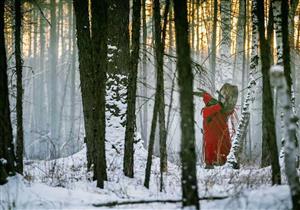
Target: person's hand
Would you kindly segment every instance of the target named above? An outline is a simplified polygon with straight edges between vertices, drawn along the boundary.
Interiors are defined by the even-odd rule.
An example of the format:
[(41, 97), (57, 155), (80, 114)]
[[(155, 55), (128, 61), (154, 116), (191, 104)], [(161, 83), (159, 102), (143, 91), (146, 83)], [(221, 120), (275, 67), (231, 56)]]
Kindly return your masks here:
[(193, 95), (201, 97), (203, 97), (203, 96), (206, 91), (204, 89), (198, 88), (198, 91), (194, 91), (193, 94)]

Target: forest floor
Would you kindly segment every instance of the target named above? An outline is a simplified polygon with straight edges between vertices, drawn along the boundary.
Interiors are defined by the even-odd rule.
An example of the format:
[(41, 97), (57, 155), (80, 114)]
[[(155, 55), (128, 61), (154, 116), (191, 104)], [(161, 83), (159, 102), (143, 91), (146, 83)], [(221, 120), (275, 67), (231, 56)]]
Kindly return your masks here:
[[(100, 204), (115, 201), (160, 200), (181, 200), (181, 171), (179, 165), (168, 162), (168, 171), (164, 176), (164, 190), (160, 192), (159, 158), (154, 156), (151, 176), (150, 189), (143, 187), (147, 153), (143, 146), (143, 142), (139, 136), (136, 137), (135, 152), (135, 174), (134, 178), (125, 177), (122, 172), (123, 160), (124, 129), (121, 125), (122, 118), (113, 116), (107, 112), (106, 147), (106, 155), (108, 180), (103, 190), (96, 187), (96, 182), (92, 181), (92, 173), (87, 173), (86, 160), (86, 151), (84, 147), (77, 153), (68, 157), (49, 161), (25, 160), (24, 176), (18, 175), (10, 178), (8, 183), (0, 187), (0, 209), (27, 209), (31, 210), (44, 209), (97, 209), (93, 204)], [(271, 186), (271, 179), (270, 168), (259, 169), (255, 168), (243, 168), (239, 170), (218, 167), (210, 170), (197, 166), (199, 196), (209, 198), (224, 196), (228, 198), (220, 200), (200, 200), (201, 209), (290, 209), (291, 203), (289, 196), (289, 189), (287, 185)], [(181, 203), (154, 203), (152, 204), (141, 204), (116, 206), (112, 208), (129, 209), (181, 209)], [(120, 102), (117, 106), (122, 113), (126, 112), (126, 106)], [(115, 103), (111, 93), (107, 98), (107, 103)], [(109, 207), (102, 207), (103, 210)]]
[[(169, 163), (167, 173), (164, 177), (165, 186), (163, 192), (159, 191), (160, 182), (159, 165), (159, 158), (154, 158), (150, 187), (149, 191), (143, 186), (145, 165), (147, 152), (143, 147), (141, 141), (135, 145), (135, 178), (128, 178), (123, 175), (122, 170), (122, 152), (110, 149), (107, 156), (108, 178), (104, 189), (96, 188), (96, 182), (91, 181), (91, 174), (86, 172), (86, 166), (85, 149), (73, 155), (68, 157), (50, 161), (26, 161), (24, 178), (19, 175), (10, 178), (8, 183), (0, 188), (0, 208), (7, 209), (92, 209), (97, 208), (92, 204), (100, 204), (114, 201), (159, 200), (167, 199), (172, 200), (181, 199), (181, 191), (180, 168), (176, 164)], [(260, 169), (256, 169), (252, 168), (237, 170), (218, 168), (210, 170), (204, 169), (199, 166), (197, 169), (198, 177), (199, 197), (206, 197), (227, 196), (229, 197), (221, 200), (200, 200), (201, 209), (289, 209), (291, 205), (289, 194), (289, 189), (287, 185), (275, 186), (270, 186), (270, 168)], [(181, 203), (154, 203), (152, 204), (145, 204), (116, 206), (112, 208), (129, 209), (181, 209)], [(108, 207), (102, 207), (102, 209), (108, 209)], [(107, 144), (108, 147), (112, 145)]]

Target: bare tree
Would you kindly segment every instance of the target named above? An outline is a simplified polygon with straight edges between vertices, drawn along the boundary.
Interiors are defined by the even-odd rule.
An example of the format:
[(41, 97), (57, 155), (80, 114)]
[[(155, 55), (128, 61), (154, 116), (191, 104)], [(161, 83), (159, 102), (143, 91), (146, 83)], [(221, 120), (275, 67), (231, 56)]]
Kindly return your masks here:
[(0, 99), (1, 97), (0, 104), (0, 140), (1, 138), (0, 145), (0, 184), (5, 184), (7, 175), (15, 175), (15, 168), (14, 161), (15, 161), (13, 140), (11, 120), (10, 118), (9, 95), (7, 73), (7, 61), (5, 45), (4, 28), (5, 24), (4, 23), (4, 7), (5, 1), (0, 1), (0, 58), (1, 56), (0, 63)]
[[(297, 171), (296, 156), (297, 151), (296, 140), (295, 138), (297, 130), (297, 124), (298, 118), (294, 114), (292, 109), (289, 91), (287, 84), (284, 77), (284, 71), (282, 66), (275, 66), (271, 68), (271, 73), (273, 84), (278, 91), (280, 96), (285, 113), (285, 139), (286, 143), (284, 148), (285, 158), (285, 171), (290, 188), (290, 193), (292, 198), (293, 210), (298, 210), (300, 207), (300, 184), (298, 175)], [(284, 52), (283, 55), (284, 57)]]
[(181, 152), (182, 174), (182, 189), (183, 207), (192, 206), (199, 210), (198, 192), (196, 172), (196, 164), (195, 141), (194, 118), (193, 89), (193, 76), (191, 67), (190, 48), (188, 41), (188, 33), (187, 10), (187, 4), (186, 0), (182, 0), (180, 1), (174, 1), (175, 27), (177, 56), (178, 80), (180, 96), (181, 127)]
[(145, 176), (145, 181), (144, 186), (149, 187), (150, 176), (152, 161), (152, 155), (154, 143), (157, 117), (158, 114), (159, 118), (159, 134), (160, 156), (160, 160), (161, 182), (161, 189), (162, 191), (163, 179), (162, 181), (163, 175), (162, 173), (167, 171), (167, 162), (166, 139), (165, 110), (164, 87), (164, 70), (163, 66), (164, 50), (164, 41), (166, 33), (166, 29), (167, 19), (170, 2), (169, 0), (166, 1), (166, 6), (164, 14), (164, 27), (162, 31), (161, 27), (161, 23), (160, 6), (159, 0), (153, 0), (154, 22), (155, 49), (156, 69), (156, 77), (157, 75), (156, 89), (153, 116), (151, 127), (151, 134), (149, 140), (148, 153), (146, 169)]
[(107, 64), (107, 0), (91, 0), (91, 18), (92, 44), (93, 78), (93, 94), (94, 98), (93, 109), (93, 136), (95, 151), (94, 155), (95, 165), (94, 167), (95, 177), (97, 180), (97, 187), (104, 188), (104, 181), (107, 180), (106, 164), (105, 147), (105, 132), (106, 128), (105, 117), (105, 95)]
[(94, 161), (94, 143), (92, 135), (93, 129), (92, 112), (93, 108), (92, 99), (93, 101), (92, 89), (92, 85), (93, 69), (91, 69), (90, 65), (92, 61), (91, 42), (90, 32), (89, 13), (89, 4), (87, 0), (73, 1), (74, 10), (76, 18), (76, 25), (77, 41), (79, 60), (79, 68), (82, 99), (83, 110), (85, 130), (85, 141), (87, 148), (87, 167), (89, 171)]
[(126, 127), (125, 136), (125, 147), (123, 163), (123, 170), (125, 175), (129, 177), (134, 177), (134, 135), (136, 123), (136, 116), (135, 111), (136, 99), (137, 79), (138, 67), (139, 53), (140, 33), (141, 19), (140, 21), (141, 11), (141, 0), (133, 0), (132, 23), (132, 41), (130, 61), (130, 72), (129, 72), (127, 100), (128, 104), (127, 111)]
[(253, 3), (256, 8), (255, 12), (257, 16), (258, 20), (258, 26), (260, 45), (260, 49), (261, 61), (262, 65), (261, 69), (263, 77), (263, 113), (262, 120), (263, 138), (267, 143), (269, 149), (271, 162), (272, 172), (272, 184), (281, 184), (281, 175), (278, 157), (278, 150), (276, 140), (275, 122), (273, 108), (273, 100), (271, 88), (269, 75), (270, 67), (270, 46), (269, 42), (265, 37), (264, 12), (264, 2), (256, 0), (254, 0)]
[(21, 0), (15, 0), (15, 56), (16, 64), (17, 86), (17, 99), (16, 103), (17, 119), (17, 125), (16, 156), (16, 171), (21, 174), (23, 174), (23, 159), (24, 145), (23, 124), (23, 95), (22, 74), (22, 66), (23, 64), (21, 52), (21, 35), (22, 19)]

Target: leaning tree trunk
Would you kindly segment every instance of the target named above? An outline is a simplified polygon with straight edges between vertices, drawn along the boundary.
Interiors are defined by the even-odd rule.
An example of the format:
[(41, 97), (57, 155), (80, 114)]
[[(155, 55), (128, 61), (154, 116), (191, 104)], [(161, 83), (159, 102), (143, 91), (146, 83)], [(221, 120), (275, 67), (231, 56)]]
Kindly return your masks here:
[(95, 155), (95, 163), (94, 173), (97, 180), (97, 187), (104, 188), (104, 181), (107, 180), (106, 164), (105, 147), (105, 97), (106, 93), (105, 88), (106, 83), (107, 61), (107, 0), (91, 0), (91, 12), (92, 20), (91, 18), (92, 27), (92, 49), (93, 71), (93, 94), (94, 98), (93, 121), (93, 135)]
[(140, 18), (141, 4), (141, 0), (133, 0), (132, 23), (132, 43), (131, 50), (132, 52), (130, 58), (130, 66), (128, 92), (127, 101), (128, 99), (127, 116), (126, 122), (125, 141), (125, 147), (123, 163), (123, 170), (125, 175), (129, 177), (134, 177), (134, 135), (136, 123), (136, 117), (135, 112), (137, 82), (138, 65), (139, 57), (140, 30), (141, 21)]
[(163, 184), (163, 175), (162, 173), (167, 171), (167, 162), (166, 139), (165, 114), (164, 84), (163, 60), (164, 48), (164, 40), (166, 33), (166, 29), (167, 19), (170, 1), (167, 0), (164, 15), (164, 19), (163, 30), (161, 30), (161, 24), (160, 5), (159, 0), (153, 0), (154, 30), (155, 44), (154, 51), (155, 49), (156, 69), (156, 74), (157, 78), (156, 87), (155, 100), (154, 105), (153, 116), (149, 141), (147, 161), (146, 169), (145, 174), (145, 181), (144, 186), (149, 188), (150, 176), (151, 172), (152, 158), (155, 135), (157, 116), (159, 116), (159, 127), (160, 157), (160, 161), (161, 183), (160, 189), (162, 192)]
[(249, 77), (246, 96), (244, 102), (243, 100), (243, 105), (241, 117), (238, 126), (237, 131), (232, 142), (232, 146), (229, 154), (227, 157), (227, 165), (233, 168), (239, 168), (239, 160), (240, 160), (239, 156), (243, 145), (242, 141), (243, 141), (247, 133), (250, 117), (250, 103), (254, 100), (255, 96), (256, 79), (255, 77), (258, 72), (258, 62), (259, 58), (258, 53), (258, 21), (256, 13), (255, 13), (257, 5), (255, 0), (252, 5), (252, 38), (251, 57), (250, 66)]
[[(284, 77), (284, 71), (282, 66), (273, 66), (271, 74), (274, 85), (282, 99), (282, 103), (285, 113), (284, 118), (285, 126), (285, 140), (286, 138), (284, 150), (285, 158), (285, 171), (287, 178), (288, 183), (290, 187), (290, 193), (292, 198), (293, 210), (297, 210), (300, 209), (300, 184), (298, 175), (297, 170), (297, 166), (296, 159), (297, 153), (296, 138), (295, 140), (297, 129), (297, 124), (298, 118), (294, 115), (291, 104), (291, 100), (288, 87)], [(283, 51), (283, 55), (285, 58), (285, 54)]]
[(269, 75), (270, 67), (270, 46), (268, 41), (265, 37), (264, 14), (264, 3), (261, 1), (255, 0), (253, 1), (257, 6), (257, 10), (255, 11), (258, 18), (258, 25), (260, 44), (260, 51), (262, 67), (263, 85), (263, 109), (262, 124), (263, 134), (262, 138), (267, 142), (269, 150), (271, 162), (272, 174), (272, 184), (281, 184), (281, 175), (278, 157), (278, 150), (276, 141), (276, 137), (275, 122), (273, 108), (273, 100), (271, 88)]
[(8, 86), (7, 69), (7, 61), (5, 45), (4, 26), (4, 5), (5, 1), (0, 1), (0, 58), (1, 56), (0, 63), (0, 111), (0, 164), (0, 184), (5, 184), (7, 175), (14, 175), (15, 171), (14, 160), (15, 162), (13, 140), (11, 120), (10, 117), (9, 94)]
[(24, 145), (23, 124), (23, 95), (22, 74), (22, 67), (21, 46), (21, 29), (22, 25), (21, 21), (22, 17), (21, 12), (21, 0), (15, 0), (15, 58), (16, 64), (17, 86), (17, 95), (16, 104), (17, 118), (17, 122), (16, 153), (16, 171), (21, 174), (23, 174), (23, 157)]
[(196, 172), (196, 164), (195, 141), (194, 118), (193, 89), (193, 77), (191, 65), (190, 48), (188, 41), (187, 3), (186, 0), (182, 0), (180, 1), (174, 1), (175, 27), (177, 56), (178, 80), (180, 96), (181, 127), (181, 148), (182, 178), (182, 198), (184, 207), (192, 206), (199, 210), (198, 192)]

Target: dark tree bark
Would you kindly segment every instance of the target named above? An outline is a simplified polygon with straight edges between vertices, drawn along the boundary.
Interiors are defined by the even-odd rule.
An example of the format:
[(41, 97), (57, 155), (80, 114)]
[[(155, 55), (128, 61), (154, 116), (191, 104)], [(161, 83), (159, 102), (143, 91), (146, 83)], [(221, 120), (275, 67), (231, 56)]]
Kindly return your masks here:
[(93, 117), (93, 134), (95, 153), (95, 167), (95, 177), (97, 180), (97, 187), (104, 188), (104, 181), (107, 180), (106, 166), (105, 145), (105, 93), (106, 95), (105, 86), (106, 82), (107, 62), (107, 0), (91, 0), (91, 12), (92, 43), (93, 77), (93, 94), (94, 98)]
[[(160, 169), (161, 173), (168, 171), (167, 170), (167, 163), (166, 140), (165, 113), (164, 84), (163, 60), (164, 56), (164, 41), (166, 34), (166, 27), (170, 1), (167, 0), (164, 15), (164, 27), (162, 31), (161, 27), (161, 23), (160, 6), (159, 0), (153, 0), (154, 22), (154, 32), (155, 46), (156, 72), (157, 78), (156, 87), (155, 102), (154, 106), (153, 117), (151, 127), (151, 134), (149, 140), (148, 154), (145, 175), (145, 181), (144, 186), (149, 187), (150, 178), (151, 172), (152, 158), (156, 127), (157, 115), (159, 116), (159, 122), (160, 156)], [(163, 175), (161, 174), (161, 184), (160, 188), (162, 191), (163, 179), (162, 181)]]
[(108, 13), (108, 21), (109, 25), (108, 32), (108, 44), (116, 48), (109, 48), (109, 53), (114, 55), (109, 59), (113, 59), (109, 64), (108, 72), (111, 73), (128, 74), (128, 58), (130, 54), (129, 49), (129, 10), (129, 0), (107, 0), (109, 12)]
[(21, 4), (21, 0), (15, 0), (15, 58), (16, 64), (17, 86), (17, 97), (16, 101), (17, 121), (17, 127), (16, 148), (16, 171), (21, 174), (23, 174), (23, 153), (24, 149), (23, 120), (23, 105), (22, 107), (23, 99), (23, 95), (22, 74), (22, 67), (21, 42), (21, 31), (22, 23)]
[(123, 119), (126, 119), (125, 113), (121, 112), (117, 104), (121, 103), (126, 104), (127, 95), (122, 93), (124, 87), (128, 86), (129, 63), (130, 63), (129, 59), (130, 55), (129, 46), (130, 42), (129, 35), (129, 0), (108, 0), (108, 40), (108, 54), (110, 55), (108, 65), (108, 77), (113, 80), (116, 85), (114, 87), (110, 86), (114, 83), (107, 82), (107, 89), (111, 90), (114, 97), (115, 104), (107, 103), (106, 106), (108, 110), (114, 116), (121, 118), (120, 125), (124, 127), (125, 125)]
[(270, 154), (272, 171), (272, 184), (281, 184), (281, 175), (278, 157), (278, 150), (276, 141), (276, 137), (275, 122), (273, 108), (273, 100), (271, 88), (269, 75), (270, 67), (270, 43), (266, 40), (265, 36), (264, 15), (264, 5), (263, 1), (255, 0), (253, 1), (255, 13), (257, 14), (258, 22), (258, 26), (260, 45), (260, 49), (261, 61), (262, 65), (261, 69), (263, 77), (263, 114), (262, 118), (263, 140), (267, 142)]
[(181, 127), (182, 136), (181, 137), (181, 148), (182, 178), (182, 188), (183, 206), (193, 206), (197, 209), (199, 209), (198, 194), (196, 171), (196, 163), (195, 142), (194, 119), (193, 89), (193, 76), (191, 67), (190, 48), (188, 41), (188, 33), (187, 10), (187, 4), (186, 0), (179, 1), (174, 1), (175, 27), (177, 56), (178, 80), (180, 96)]
[[(273, 6), (270, 2), (269, 8), (269, 12), (268, 23), (266, 30), (267, 30), (267, 41), (270, 45), (270, 54), (269, 52), (270, 66), (271, 66), (274, 61), (273, 56), (273, 38), (272, 38), (274, 35), (274, 21), (273, 10)], [(271, 156), (270, 151), (267, 140), (268, 139), (264, 138), (262, 140), (262, 152), (261, 163), (261, 167), (266, 167), (270, 165), (271, 160)], [(275, 115), (274, 118), (276, 124), (276, 115), (274, 114)], [(276, 109), (276, 104), (275, 102), (274, 108)]]
[(12, 128), (10, 116), (9, 97), (8, 85), (7, 72), (7, 61), (5, 45), (4, 28), (4, 5), (5, 1), (0, 1), (0, 58), (1, 56), (0, 63), (0, 99), (1, 97), (0, 104), (0, 184), (5, 184), (7, 175), (14, 175), (15, 171), (14, 160), (15, 162), (13, 141)]
[(138, 65), (139, 57), (140, 30), (141, 22), (140, 14), (141, 10), (141, 0), (133, 0), (132, 23), (132, 41), (130, 61), (130, 68), (128, 82), (127, 105), (128, 103), (126, 115), (127, 115), (126, 121), (125, 142), (123, 165), (123, 171), (126, 176), (130, 177), (134, 177), (134, 135), (136, 123), (136, 116), (135, 111), (137, 82)]
[(94, 144), (92, 136), (93, 128), (92, 114), (93, 106), (92, 102), (93, 100), (92, 89), (92, 85), (93, 69), (91, 68), (92, 58), (91, 45), (90, 28), (89, 19), (88, 0), (74, 0), (73, 2), (74, 10), (76, 18), (76, 25), (77, 41), (79, 61), (80, 85), (81, 89), (83, 109), (85, 129), (85, 141), (87, 148), (87, 167), (89, 171), (94, 161), (93, 152)]

